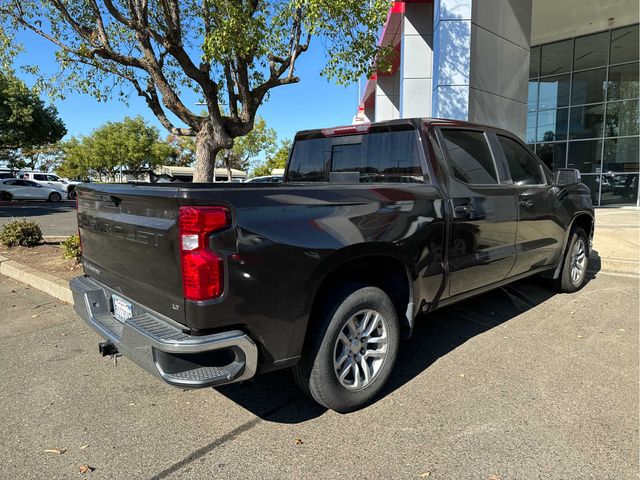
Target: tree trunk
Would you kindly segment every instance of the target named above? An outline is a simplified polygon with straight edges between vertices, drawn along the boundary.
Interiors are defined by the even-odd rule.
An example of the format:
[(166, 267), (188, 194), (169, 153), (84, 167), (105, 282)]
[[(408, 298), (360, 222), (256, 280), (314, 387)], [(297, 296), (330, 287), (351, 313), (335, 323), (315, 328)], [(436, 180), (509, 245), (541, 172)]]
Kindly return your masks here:
[(230, 182), (231, 180), (231, 150), (227, 149), (223, 157), (223, 165), (227, 171), (227, 181)]
[(204, 183), (213, 181), (216, 157), (219, 151), (225, 148), (231, 148), (233, 145), (233, 140), (220, 128), (214, 128), (210, 122), (204, 122), (196, 136), (196, 162), (194, 170), (193, 182), (198, 183)]
[(231, 163), (229, 158), (228, 157), (226, 162), (227, 176), (227, 181), (230, 182), (231, 182), (232, 178), (232, 174)]

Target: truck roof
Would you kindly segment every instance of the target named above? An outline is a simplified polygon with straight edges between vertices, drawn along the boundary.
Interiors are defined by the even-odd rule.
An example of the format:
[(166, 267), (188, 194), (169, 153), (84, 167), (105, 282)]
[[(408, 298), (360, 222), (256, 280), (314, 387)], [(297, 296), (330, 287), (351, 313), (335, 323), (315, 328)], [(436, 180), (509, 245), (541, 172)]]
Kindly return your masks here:
[(430, 117), (418, 118), (399, 119), (368, 123), (339, 126), (327, 128), (302, 130), (296, 133), (295, 140), (325, 136), (365, 133), (372, 129), (376, 130), (380, 130), (400, 128), (410, 125), (417, 128), (422, 125), (449, 126), (477, 128), (489, 129), (508, 133), (512, 133), (505, 130), (490, 125), (482, 124), (459, 120)]

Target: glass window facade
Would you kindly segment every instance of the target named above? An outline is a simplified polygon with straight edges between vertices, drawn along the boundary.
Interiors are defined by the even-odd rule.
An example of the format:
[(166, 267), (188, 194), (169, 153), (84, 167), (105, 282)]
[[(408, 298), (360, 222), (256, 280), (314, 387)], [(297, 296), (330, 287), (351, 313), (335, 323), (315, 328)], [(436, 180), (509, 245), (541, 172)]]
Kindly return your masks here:
[(580, 169), (583, 181), (591, 188), (594, 205), (638, 204), (638, 179), (640, 172), (640, 80), (639, 25), (638, 24), (532, 47), (531, 56), (527, 122), (527, 141), (546, 165), (553, 169), (569, 167)]

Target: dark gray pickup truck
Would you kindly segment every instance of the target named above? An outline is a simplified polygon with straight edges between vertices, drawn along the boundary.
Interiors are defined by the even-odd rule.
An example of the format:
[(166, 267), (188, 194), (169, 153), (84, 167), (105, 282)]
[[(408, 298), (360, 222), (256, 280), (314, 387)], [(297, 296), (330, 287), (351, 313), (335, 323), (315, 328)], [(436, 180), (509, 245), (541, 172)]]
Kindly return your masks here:
[(322, 405), (340, 411), (354, 410), (374, 400), (391, 374), (403, 334), (410, 334), (418, 315), (531, 275), (546, 274), (552, 286), (567, 293), (579, 289), (585, 280), (594, 222), (590, 193), (575, 170), (560, 170), (554, 176), (520, 140), (508, 132), (481, 125), (435, 119), (416, 119), (298, 132), (282, 184), (85, 184), (78, 186), (78, 218), (85, 274), (71, 281), (76, 312), (106, 340), (99, 345), (103, 355), (123, 354), (164, 381), (180, 387), (207, 387), (249, 379), (259, 372), (290, 367), (299, 386)]

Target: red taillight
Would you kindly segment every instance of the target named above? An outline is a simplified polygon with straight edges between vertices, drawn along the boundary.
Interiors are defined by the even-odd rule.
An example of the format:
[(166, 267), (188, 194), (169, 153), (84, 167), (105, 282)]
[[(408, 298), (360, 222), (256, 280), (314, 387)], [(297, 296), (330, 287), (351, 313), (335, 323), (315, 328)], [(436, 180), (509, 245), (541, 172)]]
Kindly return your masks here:
[(179, 236), (182, 266), (182, 275), (184, 296), (188, 300), (200, 301), (216, 298), (223, 292), (223, 264), (222, 259), (208, 248), (208, 238), (210, 234), (230, 226), (231, 218), (229, 210), (224, 207), (197, 207), (185, 206), (180, 208), (179, 219)]

